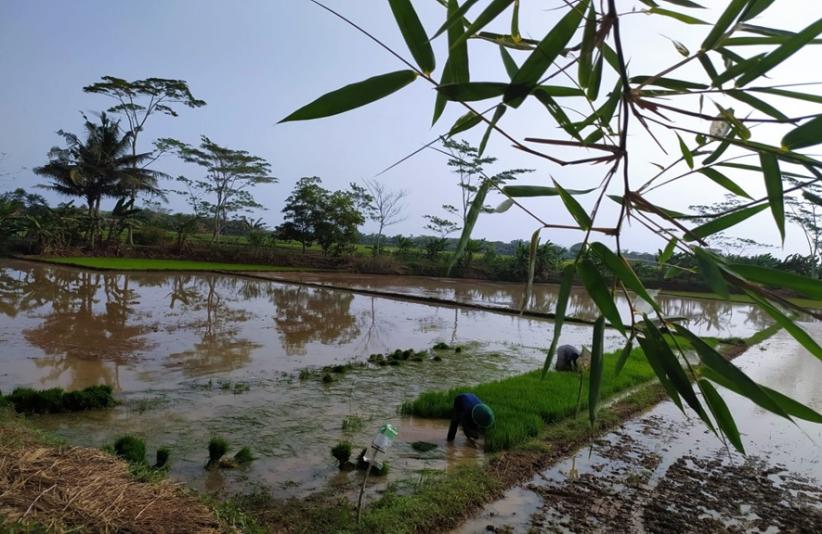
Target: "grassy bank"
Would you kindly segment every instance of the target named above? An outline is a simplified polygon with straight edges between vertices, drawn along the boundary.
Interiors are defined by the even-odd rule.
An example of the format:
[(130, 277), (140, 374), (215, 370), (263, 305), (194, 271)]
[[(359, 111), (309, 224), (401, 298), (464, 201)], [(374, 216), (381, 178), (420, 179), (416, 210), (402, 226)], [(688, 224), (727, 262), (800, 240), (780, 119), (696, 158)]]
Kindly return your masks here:
[(171, 271), (262, 271), (271, 272), (304, 271), (300, 268), (253, 264), (176, 260), (137, 258), (100, 257), (43, 257), (34, 259), (51, 263), (103, 270)]

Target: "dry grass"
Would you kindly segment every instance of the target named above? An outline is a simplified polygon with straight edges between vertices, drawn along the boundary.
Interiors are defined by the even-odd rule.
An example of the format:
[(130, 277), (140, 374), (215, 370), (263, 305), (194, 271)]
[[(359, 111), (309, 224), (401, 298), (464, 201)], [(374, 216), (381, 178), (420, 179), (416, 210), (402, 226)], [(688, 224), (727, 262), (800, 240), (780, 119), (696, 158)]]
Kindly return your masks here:
[(138, 482), (131, 474), (127, 463), (100, 450), (74, 447), (47, 447), (36, 445), (23, 446), (17, 436), (9, 436), (0, 426), (0, 517), (10, 523), (39, 524), (54, 532), (64, 532), (78, 527), (85, 531), (102, 532), (137, 532), (146, 533), (187, 532), (208, 533), (220, 531), (220, 525), (210, 509), (195, 497), (186, 493), (181, 487), (168, 481), (156, 483)]

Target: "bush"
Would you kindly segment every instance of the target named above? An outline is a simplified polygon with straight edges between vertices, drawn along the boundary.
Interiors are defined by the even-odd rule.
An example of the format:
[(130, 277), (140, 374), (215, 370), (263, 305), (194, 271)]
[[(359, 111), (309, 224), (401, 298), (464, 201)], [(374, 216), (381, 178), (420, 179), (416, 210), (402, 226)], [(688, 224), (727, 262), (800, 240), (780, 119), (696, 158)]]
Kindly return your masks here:
[(207, 465), (208, 466), (216, 465), (227, 452), (229, 447), (227, 441), (220, 437), (212, 437), (208, 445), (209, 457), (209, 461)]
[(152, 226), (143, 226), (134, 232), (133, 240), (136, 245), (153, 246), (162, 244), (166, 239), (166, 231), (160, 228)]
[(250, 463), (254, 459), (252, 455), (251, 451), (249, 447), (243, 447), (234, 455), (234, 459), (236, 463), (241, 465)]
[(145, 463), (145, 444), (143, 440), (134, 436), (127, 435), (121, 437), (115, 441), (114, 448), (115, 453), (120, 457), (133, 464), (140, 464)]
[(162, 447), (157, 449), (156, 454), (156, 461), (153, 467), (155, 469), (166, 469), (169, 467), (170, 449)]

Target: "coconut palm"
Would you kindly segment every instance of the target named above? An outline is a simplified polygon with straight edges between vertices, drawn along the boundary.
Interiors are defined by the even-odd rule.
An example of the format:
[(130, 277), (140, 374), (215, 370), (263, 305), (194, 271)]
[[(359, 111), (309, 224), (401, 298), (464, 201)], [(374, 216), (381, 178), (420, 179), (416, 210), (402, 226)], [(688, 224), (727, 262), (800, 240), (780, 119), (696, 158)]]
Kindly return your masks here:
[(152, 153), (131, 154), (131, 133), (122, 134), (118, 121), (111, 121), (105, 113), (101, 113), (99, 123), (92, 122), (85, 116), (85, 140), (74, 134), (60, 130), (58, 134), (65, 139), (66, 148), (55, 147), (50, 150), (48, 164), (34, 169), (35, 173), (48, 177), (51, 182), (41, 186), (64, 195), (83, 198), (86, 202), (89, 221), (87, 238), (89, 246), (93, 248), (100, 231), (100, 205), (103, 197), (133, 197), (138, 192), (161, 193), (157, 185), (162, 173), (144, 167), (155, 158)]

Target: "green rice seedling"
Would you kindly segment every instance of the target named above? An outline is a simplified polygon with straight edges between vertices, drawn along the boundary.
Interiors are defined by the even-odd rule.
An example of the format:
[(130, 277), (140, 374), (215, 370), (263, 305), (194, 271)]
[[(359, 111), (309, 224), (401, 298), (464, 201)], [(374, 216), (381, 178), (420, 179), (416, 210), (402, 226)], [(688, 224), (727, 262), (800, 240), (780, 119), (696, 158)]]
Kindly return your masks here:
[(54, 388), (43, 390), (36, 390), (29, 388), (16, 388), (8, 398), (17, 412), (28, 414), (36, 414), (59, 413), (64, 411), (62, 400), (63, 394), (62, 388)]
[(396, 359), (392, 359), (388, 361), (388, 365), (394, 366), (398, 366), (401, 365), (401, 360)]
[(133, 464), (141, 464), (145, 463), (145, 444), (143, 440), (137, 437), (130, 435), (126, 435), (117, 439), (114, 444), (114, 452), (120, 457)]
[(464, 347), (458, 346), (454, 348), (454, 352), (457, 353), (461, 353)]
[(341, 469), (349, 462), (352, 452), (351, 448), (351, 444), (347, 442), (340, 442), (331, 449), (331, 454), (338, 462), (339, 466)]
[(170, 449), (166, 447), (159, 447), (156, 452), (156, 461), (153, 467), (155, 469), (168, 469), (169, 465)]
[(81, 411), (113, 407), (116, 403), (112, 393), (112, 387), (108, 385), (94, 385), (83, 389), (63, 394), (62, 401), (64, 411)]
[[(450, 418), (455, 395), (469, 390), (474, 393), (494, 410), (497, 423), (485, 433), (485, 450), (495, 451), (515, 446), (536, 435), (544, 425), (573, 415), (576, 410), (579, 377), (577, 373), (550, 373), (542, 380), (540, 370), (497, 381), (471, 386), (462, 386), (446, 391), (425, 392), (412, 401), (404, 403), (401, 408), (402, 413), (424, 417), (441, 418)], [(606, 355), (601, 390), (602, 399), (652, 379), (655, 373), (641, 353), (641, 349), (636, 348), (619, 375), (614, 374), (618, 352)], [(582, 410), (587, 407), (587, 378), (583, 377)]]
[(300, 380), (306, 380), (310, 378), (314, 375), (314, 372), (310, 369), (301, 369), (298, 376)]
[(205, 467), (210, 467), (218, 464), (220, 460), (227, 452), (229, 448), (228, 442), (223, 437), (212, 437), (208, 443), (209, 460)]
[(402, 350), (401, 357), (403, 360), (408, 360), (414, 353), (413, 349), (407, 349), (403, 351)]
[(442, 357), (438, 355), (436, 355), (431, 359), (435, 362), (440, 362), (442, 361)]
[(242, 465), (252, 462), (254, 458), (249, 447), (242, 447), (234, 456), (234, 460), (237, 464)]
[(428, 452), (432, 450), (437, 448), (437, 445), (433, 443), (422, 441), (417, 441), (412, 443), (411, 442), (411, 447), (415, 450), (419, 452)]
[(219, 386), (221, 391), (226, 391), (232, 388), (232, 383), (229, 381), (224, 381), (226, 382), (221, 382)]
[(446, 343), (442, 342), (438, 342), (433, 346), (433, 350), (446, 350), (450, 349), (449, 345)]
[(239, 382), (234, 384), (233, 389), (232, 391), (235, 395), (244, 393), (250, 391), (250, 386), (248, 383), (244, 382)]
[(338, 364), (340, 365), (335, 365), (331, 367), (331, 372), (339, 374), (343, 374), (349, 370), (353, 367), (351, 364)]
[(342, 430), (349, 432), (355, 432), (361, 430), (363, 426), (363, 421), (361, 417), (354, 415), (344, 416), (342, 423)]
[(329, 384), (334, 382), (337, 380), (329, 373), (325, 373), (322, 378), (322, 382), (326, 384)]

